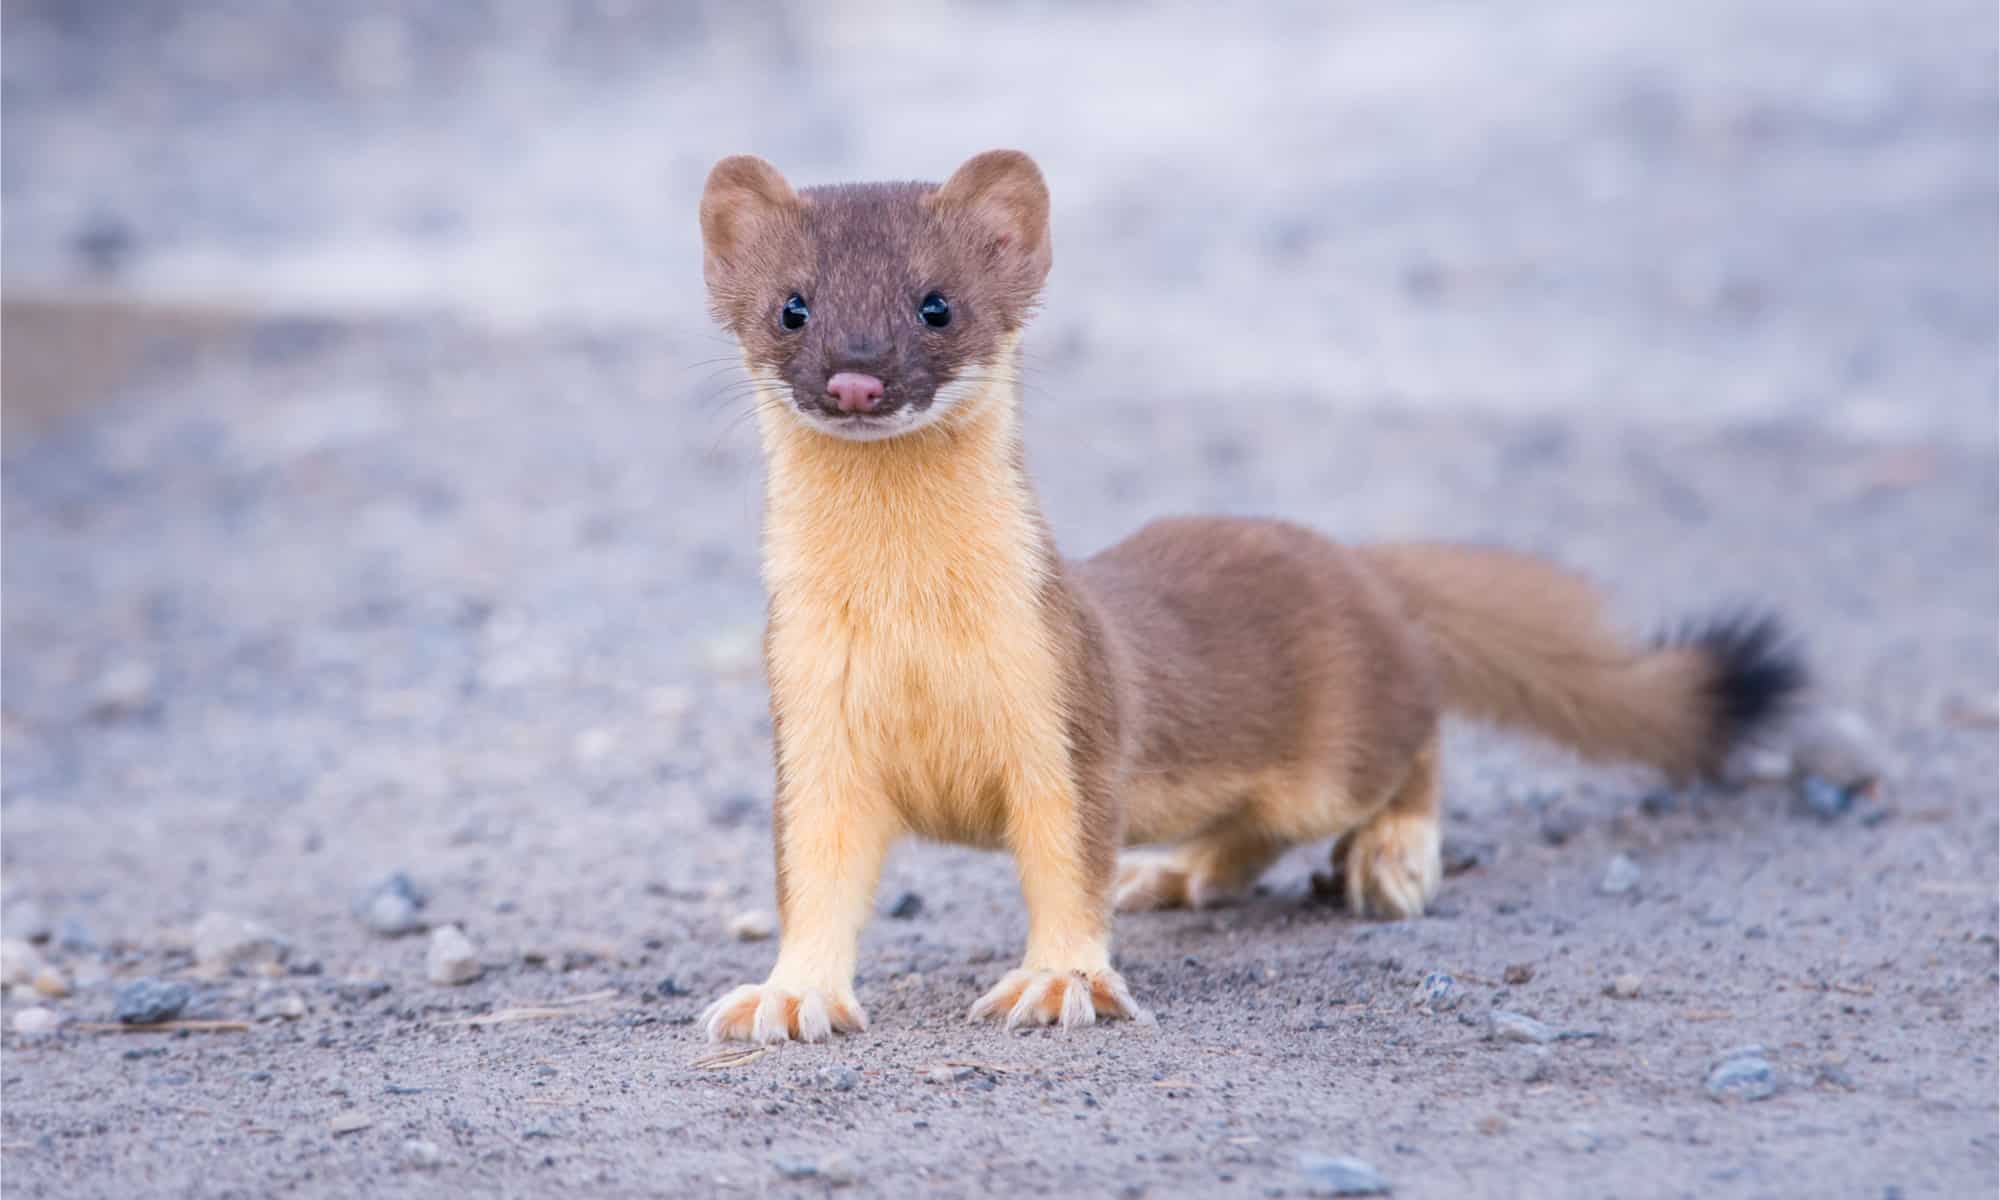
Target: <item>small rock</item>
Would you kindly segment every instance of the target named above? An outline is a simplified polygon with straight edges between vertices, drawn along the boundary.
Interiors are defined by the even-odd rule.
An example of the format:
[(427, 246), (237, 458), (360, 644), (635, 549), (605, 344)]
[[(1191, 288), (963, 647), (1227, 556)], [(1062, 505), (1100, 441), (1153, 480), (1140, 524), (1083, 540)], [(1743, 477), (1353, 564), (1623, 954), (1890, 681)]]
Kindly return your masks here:
[(32, 1036), (54, 1033), (61, 1025), (61, 1016), (49, 1008), (37, 1006), (22, 1009), (13, 1014), (12, 1027), (17, 1034)]
[(1587, 1127), (1575, 1126), (1563, 1135), (1562, 1142), (1565, 1149), (1578, 1153), (1595, 1153), (1602, 1145), (1602, 1139), (1592, 1130)]
[(435, 1169), (441, 1165), (443, 1160), (440, 1148), (434, 1143), (420, 1138), (403, 1141), (400, 1151), (401, 1162), (406, 1168), (422, 1170)]
[(45, 966), (33, 977), (33, 989), (43, 997), (58, 998), (69, 995), (71, 990), (69, 982), (61, 971), (51, 966)]
[(962, 1081), (969, 1078), (975, 1073), (973, 1068), (964, 1066), (941, 1065), (925, 1072), (923, 1078), (925, 1082), (933, 1084), (947, 1084)]
[(1678, 811), (1681, 805), (1681, 795), (1676, 791), (1661, 789), (1646, 793), (1639, 801), (1640, 811), (1646, 816), (1656, 818), (1666, 816)]
[(767, 940), (775, 934), (777, 927), (776, 919), (771, 913), (761, 910), (749, 910), (737, 914), (729, 919), (727, 926), (728, 933), (737, 940), (745, 942)]
[(682, 997), (692, 994), (692, 989), (681, 984), (674, 978), (670, 976), (663, 979), (657, 984), (655, 989), (662, 997), (673, 998)]
[(332, 1135), (337, 1137), (361, 1131), (372, 1126), (373, 1120), (370, 1115), (359, 1112), (346, 1112), (329, 1119), (328, 1127)]
[(1534, 1044), (1547, 1044), (1558, 1040), (1560, 1035), (1557, 1030), (1533, 1018), (1515, 1012), (1495, 1009), (1488, 1015), (1488, 1037), (1496, 1040)]
[(1510, 964), (1503, 969), (1503, 982), (1509, 985), (1519, 985), (1529, 983), (1534, 977), (1534, 967), (1529, 964)]
[(30, 985), (38, 973), (47, 966), (40, 952), (28, 941), (17, 938), (0, 939), (0, 982), (9, 985)]
[(887, 914), (890, 918), (900, 920), (911, 920), (922, 913), (924, 905), (922, 897), (914, 891), (905, 891), (899, 895), (895, 901), (887, 910)]
[(1820, 709), (1809, 713), (1794, 724), (1792, 757), (1797, 771), (1802, 775), (1817, 776), (1842, 789), (1862, 789), (1881, 780), (1887, 773), (1888, 762), (1886, 752), (1870, 725), (1859, 713), (1844, 709)]
[(1763, 1056), (1761, 1047), (1747, 1046), (1732, 1052), (1713, 1068), (1704, 1083), (1708, 1094), (1717, 1101), (1760, 1101), (1774, 1095), (1778, 1089), (1776, 1073), (1769, 1061)]
[(156, 701), (156, 677), (151, 668), (141, 662), (129, 661), (111, 667), (100, 676), (95, 686), (91, 710), (92, 716), (101, 721), (114, 721), (143, 714), (152, 709)]
[(1604, 986), (1603, 993), (1607, 996), (1624, 999), (1634, 998), (1641, 993), (1643, 982), (1641, 976), (1631, 973), (1618, 975)]
[(1815, 774), (1807, 774), (1799, 779), (1799, 798), (1806, 811), (1824, 821), (1833, 821), (1847, 813), (1853, 806), (1857, 789), (1837, 785)]
[(1857, 1085), (1851, 1075), (1842, 1067), (1836, 1064), (1829, 1063), (1820, 1065), (1815, 1071), (1815, 1081), (1817, 1085), (1849, 1092), (1857, 1091)]
[(193, 949), (197, 962), (206, 967), (225, 968), (247, 963), (273, 961), (281, 957), (281, 942), (261, 924), (225, 913), (211, 912), (198, 919), (192, 931)]
[(427, 902), (427, 897), (404, 872), (397, 871), (358, 895), (353, 906), (354, 915), (373, 932), (385, 936), (394, 937), (421, 931), (427, 924), (419, 914)]
[(260, 1015), (283, 1020), (298, 1020), (306, 1016), (308, 1012), (307, 1002), (296, 993), (287, 992), (269, 998), (260, 1005)]
[(1307, 1153), (1298, 1156), (1298, 1169), (1305, 1178), (1308, 1194), (1318, 1196), (1364, 1196), (1388, 1194), (1391, 1190), (1387, 1180), (1371, 1165), (1357, 1158)]
[(834, 1065), (819, 1069), (816, 1077), (821, 1087), (831, 1090), (842, 1091), (852, 1090), (860, 1082), (860, 1073), (853, 1068), (843, 1065)]
[(1465, 998), (1465, 992), (1452, 975), (1444, 972), (1431, 972), (1426, 974), (1417, 986), (1411, 1000), (1411, 1007), (1435, 1013), (1441, 1013), (1457, 1008)]
[(193, 998), (192, 989), (185, 983), (177, 981), (164, 981), (151, 977), (141, 977), (122, 986), (116, 994), (114, 1011), (117, 1020), (125, 1024), (148, 1025), (169, 1021), (179, 1016)]
[(54, 937), (56, 945), (62, 950), (74, 953), (89, 953), (98, 949), (98, 944), (88, 927), (80, 920), (72, 916), (65, 916), (58, 924)]
[(1606, 895), (1624, 895), (1633, 891), (1639, 883), (1642, 873), (1640, 867), (1631, 859), (1622, 853), (1613, 857), (1608, 864), (1599, 885), (1600, 892)]
[(433, 931), (426, 955), (426, 975), (432, 983), (442, 985), (461, 985), (479, 978), (483, 970), (475, 945), (456, 925), (447, 925)]

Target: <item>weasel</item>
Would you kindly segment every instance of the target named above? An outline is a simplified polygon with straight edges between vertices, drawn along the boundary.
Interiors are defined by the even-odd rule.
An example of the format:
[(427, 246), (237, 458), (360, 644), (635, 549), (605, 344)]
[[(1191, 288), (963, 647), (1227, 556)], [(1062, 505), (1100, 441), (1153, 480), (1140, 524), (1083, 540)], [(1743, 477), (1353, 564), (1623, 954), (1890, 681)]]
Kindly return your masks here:
[[(1543, 734), (1592, 758), (1640, 761), (1681, 779), (1711, 772), (1804, 684), (1802, 662), (1774, 617), (1756, 612), (1702, 622), (1643, 646), (1608, 631), (1593, 588), (1557, 567), (1518, 553), (1432, 544), (1344, 547), (1287, 521), (1197, 517), (1162, 520), (1085, 561), (1060, 558), (1022, 463), (1016, 349), (1051, 264), (1049, 197), (1030, 157), (999, 149), (969, 159), (942, 185), (903, 182), (795, 189), (763, 159), (737, 155), (714, 166), (700, 204), (705, 279), (713, 315), (737, 339), (752, 381), (767, 470), (763, 558), (769, 601), (765, 650), (775, 751), (774, 834), (782, 941), (771, 975), (723, 994), (702, 1017), (712, 1040), (817, 1041), (867, 1027), (854, 985), (858, 941), (887, 851), (904, 834), (1009, 851), (1016, 863), (1030, 926), (1023, 960), (971, 1006), (969, 1020), (1070, 1027), (1105, 1018), (1149, 1019), (1110, 960), (1112, 912), (1214, 904), (1243, 893), (1287, 847), (1328, 837), (1350, 909), (1386, 919), (1419, 916), (1440, 885), (1439, 718), (1446, 709)], [(1119, 863), (1121, 846), (1170, 844), (1165, 861)]]

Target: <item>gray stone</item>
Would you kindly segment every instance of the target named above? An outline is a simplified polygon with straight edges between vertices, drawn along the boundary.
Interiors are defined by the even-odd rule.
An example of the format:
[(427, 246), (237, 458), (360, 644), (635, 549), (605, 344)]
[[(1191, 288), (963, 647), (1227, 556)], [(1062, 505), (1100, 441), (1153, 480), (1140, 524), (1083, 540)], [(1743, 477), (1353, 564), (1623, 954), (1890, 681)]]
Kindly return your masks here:
[(1599, 891), (1606, 895), (1623, 895), (1631, 893), (1637, 887), (1642, 875), (1641, 868), (1629, 857), (1621, 853), (1611, 859), (1599, 884)]
[(1301, 1153), (1297, 1159), (1299, 1172), (1305, 1177), (1307, 1194), (1317, 1196), (1365, 1196), (1390, 1194), (1391, 1187), (1384, 1177), (1370, 1164), (1357, 1158), (1309, 1153)]
[(61, 1026), (61, 1018), (59, 1014), (45, 1007), (29, 1007), (17, 1011), (12, 1018), (12, 1028), (18, 1034), (26, 1036), (38, 1036), (53, 1033)]
[(947, 1084), (964, 1080), (975, 1074), (973, 1067), (945, 1065), (933, 1068), (924, 1073), (923, 1077), (926, 1082), (934, 1084)]
[(1491, 845), (1454, 836), (1445, 836), (1441, 848), (1441, 858), (1443, 873), (1447, 876), (1455, 876), (1471, 870), (1493, 857), (1495, 851)]
[(831, 1090), (842, 1091), (852, 1090), (860, 1081), (860, 1073), (853, 1068), (843, 1065), (832, 1065), (819, 1070), (816, 1077), (821, 1087)]
[(0, 941), (0, 982), (9, 985), (29, 985), (46, 964), (41, 953), (27, 941), (11, 937)]
[(425, 1170), (434, 1169), (442, 1165), (443, 1157), (440, 1149), (434, 1142), (420, 1139), (413, 1139), (403, 1142), (400, 1151), (400, 1161), (403, 1166), (410, 1169)]
[(1824, 821), (1833, 821), (1846, 814), (1853, 806), (1857, 789), (1840, 786), (1816, 774), (1807, 774), (1800, 778), (1798, 788), (1800, 802), (1806, 811)]
[(475, 945), (456, 925), (447, 925), (433, 931), (426, 955), (426, 974), (431, 983), (448, 986), (461, 985), (478, 979), (483, 970)]
[(136, 660), (113, 665), (99, 677), (94, 689), (91, 712), (99, 721), (113, 721), (144, 714), (156, 705), (156, 675), (149, 666)]
[(1629, 999), (1639, 995), (1643, 986), (1642, 976), (1631, 973), (1626, 973), (1615, 977), (1603, 989), (1605, 995), (1616, 998)]
[(1704, 1084), (1710, 1097), (1723, 1102), (1764, 1100), (1777, 1093), (1778, 1087), (1776, 1072), (1769, 1061), (1763, 1057), (1761, 1047), (1749, 1046), (1729, 1054), (1711, 1070)]
[(1515, 1012), (1495, 1009), (1488, 1015), (1488, 1037), (1498, 1040), (1540, 1045), (1555, 1042), (1561, 1035), (1552, 1027), (1533, 1018)]
[(164, 981), (151, 977), (141, 977), (122, 986), (116, 994), (114, 1013), (121, 1023), (139, 1025), (157, 1024), (177, 1018), (193, 998), (192, 989), (185, 983), (177, 981)]
[(58, 922), (54, 936), (55, 943), (60, 949), (73, 953), (89, 953), (98, 949), (98, 944), (88, 927), (76, 917), (66, 915)]
[(1411, 998), (1411, 1007), (1435, 1013), (1447, 1012), (1458, 1007), (1465, 999), (1465, 992), (1453, 976), (1444, 972), (1430, 972), (1422, 978)]
[(427, 897), (404, 872), (398, 871), (362, 892), (356, 899), (353, 906), (354, 915), (372, 931), (383, 936), (394, 937), (421, 931), (428, 925), (419, 912), (427, 904)]
[(1582, 817), (1567, 808), (1553, 807), (1543, 812), (1538, 824), (1538, 831), (1544, 842), (1551, 845), (1562, 845), (1580, 832), (1584, 825)]
[(914, 891), (906, 891), (901, 893), (887, 911), (887, 915), (892, 919), (905, 920), (913, 919), (922, 913), (924, 905), (922, 897)]

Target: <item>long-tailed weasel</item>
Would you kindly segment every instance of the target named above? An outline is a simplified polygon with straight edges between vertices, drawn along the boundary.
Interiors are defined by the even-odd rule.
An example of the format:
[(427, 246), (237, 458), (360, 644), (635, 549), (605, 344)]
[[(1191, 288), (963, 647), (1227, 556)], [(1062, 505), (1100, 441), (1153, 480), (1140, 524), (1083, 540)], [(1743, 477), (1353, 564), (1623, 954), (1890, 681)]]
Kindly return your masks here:
[[(1011, 851), (1030, 921), (1024, 960), (971, 1006), (970, 1019), (1075, 1027), (1102, 1017), (1146, 1018), (1109, 958), (1112, 911), (1216, 904), (1246, 889), (1288, 846), (1329, 837), (1351, 909), (1392, 919), (1419, 915), (1440, 884), (1438, 725), (1443, 708), (1543, 733), (1591, 757), (1647, 762), (1679, 778), (1708, 772), (1803, 685), (1803, 669), (1769, 616), (1723, 618), (1642, 647), (1607, 632), (1591, 587), (1560, 569), (1520, 554), (1437, 545), (1345, 547), (1281, 520), (1164, 519), (1086, 561), (1059, 558), (1022, 464), (1015, 350), (1051, 263), (1047, 192), (1039, 168), (1021, 152), (992, 151), (970, 159), (946, 181), (794, 189), (764, 160), (732, 156), (712, 169), (700, 207), (708, 297), (755, 379), (767, 470), (764, 569), (770, 597), (766, 648), (776, 760), (774, 819), (782, 946), (769, 979), (725, 993), (703, 1018), (710, 1038), (817, 1041), (867, 1024), (853, 988), (858, 940), (887, 850), (904, 833)], [(1170, 843), (1169, 860), (1119, 867), (1120, 846)]]

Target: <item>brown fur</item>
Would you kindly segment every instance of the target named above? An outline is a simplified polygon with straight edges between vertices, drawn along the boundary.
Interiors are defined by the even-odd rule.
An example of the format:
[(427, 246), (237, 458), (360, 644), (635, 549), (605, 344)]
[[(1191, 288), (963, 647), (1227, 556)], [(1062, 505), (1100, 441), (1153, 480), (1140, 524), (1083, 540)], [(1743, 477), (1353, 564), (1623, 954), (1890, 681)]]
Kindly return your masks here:
[[(1430, 545), (1346, 549), (1285, 521), (1187, 517), (1157, 522), (1086, 561), (1059, 559), (1022, 466), (1012, 373), (1017, 338), (1048, 267), (1047, 199), (1038, 170), (1013, 151), (977, 156), (943, 185), (874, 185), (794, 193), (766, 163), (732, 158), (717, 166), (701, 209), (712, 301), (766, 397), (758, 411), (767, 460), (765, 572), (771, 600), (766, 652), (778, 764), (774, 820), (783, 938), (771, 978), (723, 996), (706, 1017), (710, 1036), (812, 1040), (866, 1024), (852, 990), (856, 942), (886, 850), (903, 833), (1010, 850), (1018, 866), (1031, 929), (1023, 962), (973, 1006), (971, 1017), (1069, 1025), (1142, 1014), (1108, 957), (1111, 909), (1216, 903), (1245, 888), (1289, 845), (1334, 837), (1355, 910), (1399, 917), (1420, 913), (1439, 883), (1438, 723), (1444, 708), (1540, 731), (1593, 756), (1639, 759), (1679, 776), (1705, 769), (1797, 679), (1790, 661), (1766, 654), (1769, 629), (1720, 630), (1683, 645), (1639, 651), (1603, 630), (1592, 590), (1564, 572), (1524, 556)], [(920, 425), (887, 440), (852, 441), (807, 419), (827, 377), (859, 347)], [(964, 313), (947, 337), (913, 320), (915, 299), (934, 289), (953, 296)], [(790, 294), (808, 300), (815, 314), (804, 330), (786, 330), (775, 318)], [(1171, 858), (1117, 865), (1118, 847), (1171, 843)]]

